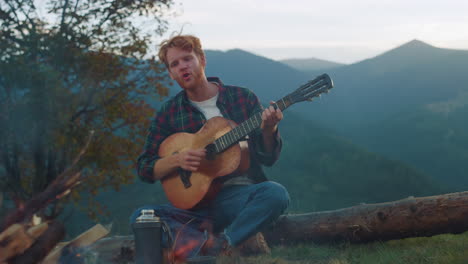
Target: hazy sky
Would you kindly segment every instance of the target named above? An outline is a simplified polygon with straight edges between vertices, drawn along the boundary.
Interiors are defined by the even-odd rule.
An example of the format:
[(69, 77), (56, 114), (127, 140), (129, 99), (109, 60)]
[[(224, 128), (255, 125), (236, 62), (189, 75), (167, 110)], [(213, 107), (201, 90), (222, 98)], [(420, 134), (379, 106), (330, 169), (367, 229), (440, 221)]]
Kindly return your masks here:
[(371, 57), (414, 39), (418, 39), (438, 47), (462, 49), (468, 49), (468, 0), (282, 0), (175, 0), (176, 16), (168, 18), (171, 25), (171, 32), (178, 30), (184, 25), (183, 32), (197, 35), (201, 38), (205, 49), (225, 50), (235, 48), (240, 48), (273, 59), (312, 57), (347, 63), (354, 62)]

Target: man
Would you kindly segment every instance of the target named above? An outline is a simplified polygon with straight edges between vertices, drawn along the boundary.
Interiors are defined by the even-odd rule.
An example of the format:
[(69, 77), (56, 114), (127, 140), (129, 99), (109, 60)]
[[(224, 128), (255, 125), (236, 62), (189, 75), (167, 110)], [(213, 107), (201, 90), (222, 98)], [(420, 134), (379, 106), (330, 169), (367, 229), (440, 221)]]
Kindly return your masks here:
[[(153, 208), (160, 217), (169, 223), (172, 231), (194, 236), (204, 228), (216, 234), (205, 239), (199, 248), (193, 247), (187, 252), (174, 252), (186, 257), (198, 254), (216, 255), (231, 247), (238, 247), (252, 236), (261, 240), (257, 233), (277, 219), (285, 210), (289, 203), (289, 194), (282, 185), (266, 180), (261, 165), (271, 166), (278, 159), (281, 147), (278, 125), (284, 116), (280, 110), (271, 106), (262, 111), (262, 121), (260, 129), (249, 135), (247, 142), (250, 155), (250, 166), (246, 173), (229, 175), (219, 178), (223, 187), (211, 202), (192, 210), (181, 210), (171, 206), (148, 206), (141, 208), (134, 213), (131, 221), (135, 221), (141, 209)], [(188, 35), (179, 35), (161, 43), (159, 57), (166, 66), (171, 78), (176, 81), (183, 90), (162, 106), (152, 123), (143, 152), (138, 159), (138, 175), (144, 181), (152, 183), (163, 178), (180, 169), (190, 172), (196, 172), (207, 153), (205, 149), (192, 149), (164, 157), (158, 156), (159, 145), (171, 134), (179, 132), (196, 133), (208, 119), (217, 116), (222, 116), (239, 124), (263, 109), (257, 98), (249, 89), (225, 85), (217, 78), (207, 78), (205, 74), (206, 60), (199, 38)], [(193, 228), (185, 230), (188, 221)], [(211, 228), (207, 228), (206, 221), (210, 223)]]

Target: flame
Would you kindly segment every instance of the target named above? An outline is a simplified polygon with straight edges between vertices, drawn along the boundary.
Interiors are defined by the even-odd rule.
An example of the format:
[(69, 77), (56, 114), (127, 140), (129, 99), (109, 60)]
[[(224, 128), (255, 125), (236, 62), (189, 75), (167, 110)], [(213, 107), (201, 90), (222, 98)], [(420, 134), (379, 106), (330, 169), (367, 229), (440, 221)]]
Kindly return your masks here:
[(182, 230), (190, 223), (197, 218), (193, 218), (184, 224), (182, 228), (178, 231), (174, 241), (172, 252), (168, 254), (169, 259), (173, 259), (171, 263), (175, 263), (184, 262), (188, 258), (190, 253), (196, 249), (203, 246), (204, 247), (208, 246), (210, 247), (213, 245), (214, 241), (212, 233), (213, 226), (211, 221), (207, 220), (202, 221), (199, 225), (197, 229), (200, 230), (204, 230), (209, 233), (207, 242), (204, 238), (196, 239), (188, 239), (186, 238), (181, 241), (179, 240), (179, 236), (183, 235)]
[(178, 260), (185, 260), (188, 256), (189, 252), (196, 248), (196, 247), (200, 246), (200, 241), (195, 240), (191, 240), (186, 243), (186, 244), (176, 247), (175, 251), (174, 249), (173, 257)]

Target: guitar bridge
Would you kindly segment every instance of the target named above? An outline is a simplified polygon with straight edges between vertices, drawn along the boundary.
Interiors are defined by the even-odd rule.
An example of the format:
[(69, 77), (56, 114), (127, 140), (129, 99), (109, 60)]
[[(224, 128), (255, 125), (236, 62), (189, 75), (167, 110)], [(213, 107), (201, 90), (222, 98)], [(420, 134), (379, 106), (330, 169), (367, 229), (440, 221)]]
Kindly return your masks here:
[(216, 151), (216, 146), (212, 143), (208, 145), (205, 148), (207, 152), (206, 153), (206, 159), (209, 160), (213, 160), (215, 159)]
[(190, 188), (192, 185), (191, 181), (190, 183), (191, 172), (183, 169), (181, 168), (179, 168), (179, 172), (180, 178), (183, 184), (186, 189)]

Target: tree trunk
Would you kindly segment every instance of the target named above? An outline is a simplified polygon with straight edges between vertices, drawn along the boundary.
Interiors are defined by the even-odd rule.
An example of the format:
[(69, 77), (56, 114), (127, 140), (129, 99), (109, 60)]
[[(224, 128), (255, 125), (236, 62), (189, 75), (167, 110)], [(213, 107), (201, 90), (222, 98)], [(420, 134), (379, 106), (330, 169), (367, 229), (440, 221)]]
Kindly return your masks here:
[(313, 242), (317, 243), (343, 241), (356, 242), (367, 242), (379, 240), (386, 240), (420, 236), (430, 236), (445, 233), (460, 233), (468, 230), (468, 192), (460, 192), (434, 196), (417, 198), (411, 197), (398, 201), (374, 204), (363, 204), (338, 210), (300, 214), (284, 215), (280, 217), (273, 227), (264, 232), (265, 238), (270, 245), (303, 242)]

